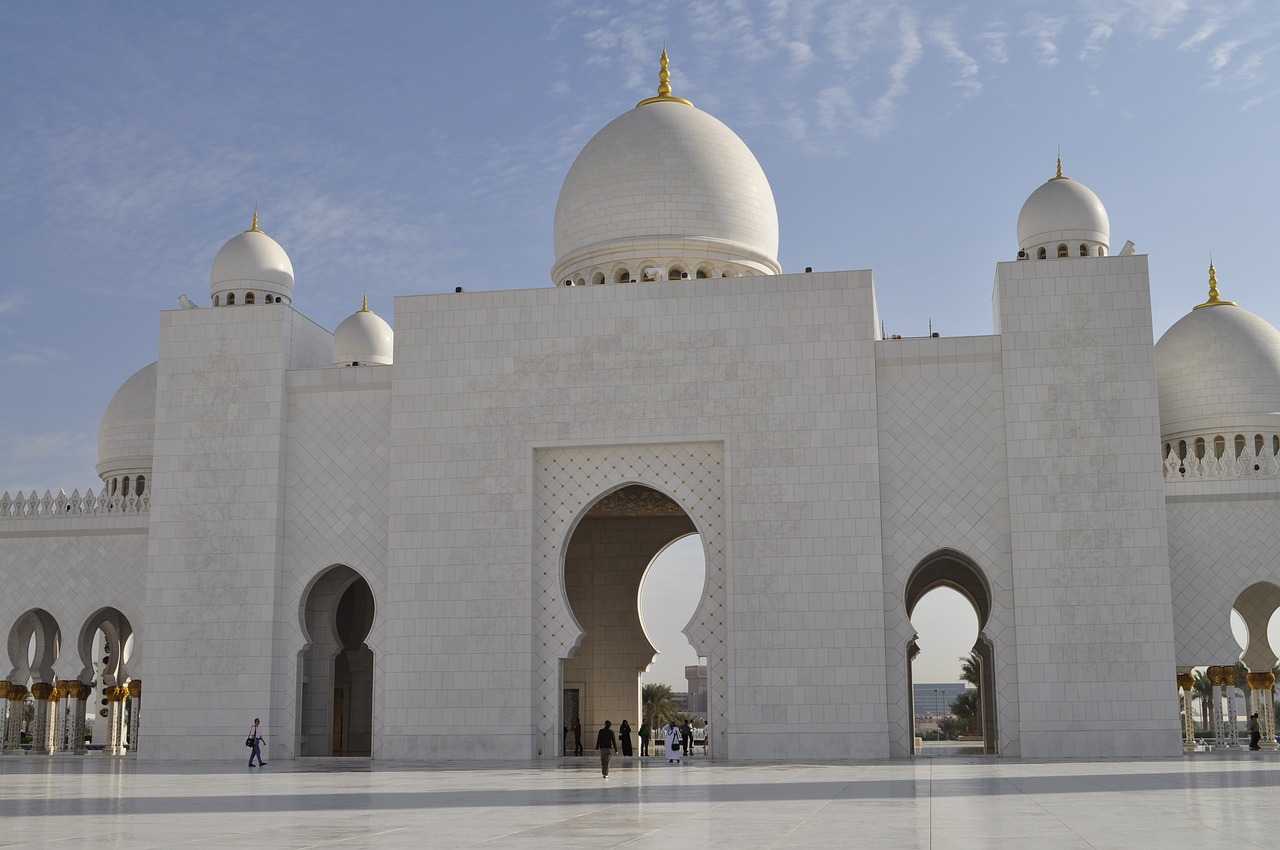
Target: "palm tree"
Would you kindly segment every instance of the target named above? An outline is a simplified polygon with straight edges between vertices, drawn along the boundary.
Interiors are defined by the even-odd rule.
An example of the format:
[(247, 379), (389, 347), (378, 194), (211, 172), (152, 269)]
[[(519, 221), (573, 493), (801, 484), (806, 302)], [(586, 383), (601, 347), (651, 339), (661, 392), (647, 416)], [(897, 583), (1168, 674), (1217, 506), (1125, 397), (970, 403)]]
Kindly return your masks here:
[(659, 727), (677, 717), (677, 709), (673, 696), (672, 688), (667, 685), (655, 683), (642, 685), (642, 706), (643, 718), (649, 725), (651, 729)]
[(978, 694), (977, 689), (965, 689), (952, 703), (950, 707), (951, 714), (962, 723), (966, 733), (971, 734), (977, 731), (980, 716)]
[[(953, 714), (964, 722), (968, 732), (975, 733), (982, 725), (983, 706), (981, 697), (982, 679), (982, 660), (978, 652), (974, 648), (968, 655), (960, 658), (962, 663), (961, 680), (971, 685), (973, 689), (968, 689), (953, 702), (951, 709)], [(968, 714), (961, 714), (957, 709), (958, 704)]]
[(1203, 734), (1207, 735), (1211, 733), (1209, 715), (1210, 707), (1213, 697), (1213, 687), (1205, 671), (1196, 674), (1192, 691), (1194, 699), (1198, 699), (1200, 703)]

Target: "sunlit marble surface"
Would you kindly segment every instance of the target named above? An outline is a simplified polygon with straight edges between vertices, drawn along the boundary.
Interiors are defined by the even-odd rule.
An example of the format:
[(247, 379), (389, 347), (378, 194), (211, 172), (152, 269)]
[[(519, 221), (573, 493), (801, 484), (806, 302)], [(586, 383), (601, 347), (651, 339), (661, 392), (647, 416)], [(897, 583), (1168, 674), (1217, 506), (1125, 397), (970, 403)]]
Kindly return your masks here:
[(608, 782), (600, 777), (598, 758), (570, 759), (552, 766), (517, 763), (431, 766), (333, 759), (270, 762), (265, 768), (248, 769), (241, 763), (156, 763), (125, 758), (4, 756), (0, 762), (0, 847), (68, 846), (313, 848), (318, 847), (687, 848), (691, 847), (766, 848), (1114, 848), (1157, 847), (1232, 848), (1273, 847), (1280, 832), (1280, 756), (1254, 753), (1213, 753), (1153, 761), (1037, 762), (944, 758), (853, 764), (719, 764), (696, 758), (678, 768), (660, 760), (615, 759)]

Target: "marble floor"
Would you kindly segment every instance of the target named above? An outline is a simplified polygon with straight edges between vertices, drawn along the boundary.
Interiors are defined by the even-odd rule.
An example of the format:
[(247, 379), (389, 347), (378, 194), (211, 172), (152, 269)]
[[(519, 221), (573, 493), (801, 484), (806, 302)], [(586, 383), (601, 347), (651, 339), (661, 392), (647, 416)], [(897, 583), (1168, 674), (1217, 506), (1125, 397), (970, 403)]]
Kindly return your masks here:
[(432, 765), (329, 759), (271, 762), (264, 768), (247, 769), (243, 762), (190, 764), (138, 761), (131, 758), (4, 756), (0, 760), (0, 847), (260, 848), (400, 847), (589, 848), (906, 848), (1233, 848), (1275, 847), (1280, 837), (1280, 753), (1217, 752), (1164, 760), (1036, 762), (944, 757), (873, 763), (803, 764), (723, 764), (696, 757), (680, 767), (656, 760), (616, 759), (608, 782), (600, 776), (598, 758), (569, 759), (550, 765), (524, 763)]

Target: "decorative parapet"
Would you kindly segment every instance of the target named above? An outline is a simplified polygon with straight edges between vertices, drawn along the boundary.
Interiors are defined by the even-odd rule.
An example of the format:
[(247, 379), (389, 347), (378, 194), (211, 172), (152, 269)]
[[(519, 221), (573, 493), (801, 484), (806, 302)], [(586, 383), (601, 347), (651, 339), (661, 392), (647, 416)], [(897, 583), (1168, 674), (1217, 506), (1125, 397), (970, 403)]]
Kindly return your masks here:
[(1248, 436), (1228, 432), (1193, 436), (1162, 442), (1164, 480), (1169, 481), (1195, 480), (1199, 481), (1273, 478), (1280, 477), (1280, 435), (1253, 434)]
[(149, 512), (149, 492), (139, 496), (107, 495), (105, 490), (96, 496), (91, 488), (82, 497), (77, 489), (69, 496), (61, 491), (56, 496), (47, 490), (42, 498), (33, 491), (28, 497), (19, 492), (14, 498), (7, 491), (0, 496), (0, 518), (18, 518), (22, 519), (91, 516), (104, 516), (126, 514), (144, 514)]

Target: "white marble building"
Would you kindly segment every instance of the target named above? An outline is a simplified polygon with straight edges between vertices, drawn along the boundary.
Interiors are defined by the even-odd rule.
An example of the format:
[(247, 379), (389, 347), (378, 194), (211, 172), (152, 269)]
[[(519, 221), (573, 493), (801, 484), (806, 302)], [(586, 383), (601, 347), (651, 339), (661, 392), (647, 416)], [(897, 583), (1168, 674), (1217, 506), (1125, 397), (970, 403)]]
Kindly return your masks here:
[(271, 759), (335, 754), (418, 760), (558, 757), (569, 704), (588, 726), (639, 714), (639, 674), (654, 658), (634, 601), (648, 563), (673, 540), (697, 532), (707, 557), (701, 602), (685, 633), (705, 658), (713, 758), (879, 759), (912, 753), (911, 609), (940, 584), (965, 593), (979, 614), (987, 750), (1006, 757), (1175, 756), (1183, 747), (1178, 675), (1241, 657), (1228, 625), (1233, 608), (1248, 622), (1255, 696), (1273, 686), (1266, 623), (1280, 605), (1280, 569), (1263, 533), (1280, 508), (1280, 332), (1216, 293), (1154, 343), (1146, 257), (1112, 253), (1107, 211), (1089, 188), (1060, 174), (1033, 191), (1017, 219), (1017, 257), (996, 264), (990, 337), (882, 339), (871, 271), (781, 274), (773, 192), (752, 153), (727, 126), (670, 93), (664, 61), (660, 92), (601, 129), (570, 169), (555, 210), (553, 287), (398, 297), (392, 327), (364, 308), (330, 333), (293, 308), (294, 274), (286, 251), (256, 226), (230, 240), (213, 261), (209, 307), (162, 313), (159, 357), (123, 384), (102, 418), (97, 494), (0, 496), (0, 627), (8, 637), (6, 752), (15, 751), (22, 698), (37, 697), (35, 753), (78, 748), (61, 717), (106, 711), (107, 751), (157, 759), (228, 758), (256, 715), (270, 728)]

